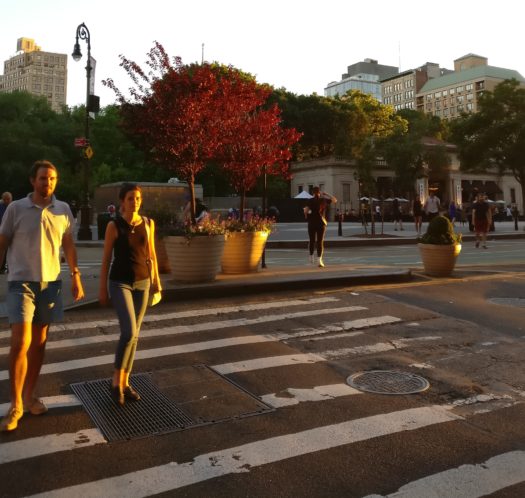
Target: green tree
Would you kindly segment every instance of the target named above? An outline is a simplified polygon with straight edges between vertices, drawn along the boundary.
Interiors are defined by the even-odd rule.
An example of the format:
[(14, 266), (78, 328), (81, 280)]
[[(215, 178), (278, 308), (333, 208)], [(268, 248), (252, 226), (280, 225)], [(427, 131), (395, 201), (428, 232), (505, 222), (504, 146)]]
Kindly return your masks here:
[(519, 183), (521, 187), (523, 203), (525, 188), (525, 88), (521, 87), (519, 82), (513, 79), (502, 82), (492, 92), (486, 91), (480, 98), (478, 102), (478, 112), (471, 115), (464, 116), (452, 124), (452, 141), (458, 145), (462, 170), (477, 172), (496, 171), (501, 175), (509, 173), (513, 175)]
[(31, 166), (37, 159), (48, 159), (59, 167), (61, 178), (58, 188), (57, 194), (68, 200), (70, 195), (77, 190), (76, 186), (77, 182), (72, 171), (75, 160), (75, 152), (73, 146), (74, 133), (72, 129), (70, 115), (56, 113), (50, 107), (45, 98), (36, 97), (26, 92), (0, 93), (0, 169), (2, 173), (2, 189), (11, 191), (16, 199), (23, 196), (30, 190), (28, 175)]
[(385, 160), (390, 168), (394, 170), (396, 178), (395, 187), (397, 192), (409, 195), (413, 192), (415, 181), (425, 173), (424, 167), (425, 163), (434, 177), (441, 177), (445, 167), (450, 163), (444, 147), (437, 145), (430, 148), (425, 146), (424, 139), (428, 137), (441, 140), (446, 132), (441, 120), (437, 117), (411, 110), (401, 110), (397, 114), (407, 122), (407, 128), (399, 127), (389, 136), (382, 139), (378, 144), (378, 151)]

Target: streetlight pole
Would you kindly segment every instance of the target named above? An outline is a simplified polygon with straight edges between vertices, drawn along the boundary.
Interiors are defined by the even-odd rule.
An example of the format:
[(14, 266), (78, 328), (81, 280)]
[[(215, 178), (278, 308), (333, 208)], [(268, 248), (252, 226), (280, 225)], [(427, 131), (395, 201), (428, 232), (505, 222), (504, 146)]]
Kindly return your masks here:
[[(77, 27), (76, 36), (76, 40), (72, 56), (75, 61), (79, 61), (82, 57), (79, 43), (79, 39), (86, 40), (88, 51), (87, 55), (86, 76), (87, 80), (86, 87), (85, 131), (86, 147), (89, 147), (89, 116), (91, 85), (91, 74), (92, 70), (91, 61), (91, 54), (90, 33), (86, 25), (83, 23)], [(90, 159), (88, 155), (84, 149), (83, 194), (83, 198), (81, 208), (81, 224), (78, 233), (78, 240), (92, 240), (92, 236), (90, 222), (90, 215), (91, 209), (89, 195)]]

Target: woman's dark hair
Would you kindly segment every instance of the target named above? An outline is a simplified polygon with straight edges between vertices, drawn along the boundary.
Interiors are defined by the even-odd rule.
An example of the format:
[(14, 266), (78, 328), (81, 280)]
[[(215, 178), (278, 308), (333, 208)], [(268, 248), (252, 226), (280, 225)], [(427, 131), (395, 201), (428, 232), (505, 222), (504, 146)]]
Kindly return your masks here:
[(127, 182), (123, 184), (122, 184), (121, 188), (119, 192), (119, 198), (122, 202), (124, 200), (128, 192), (133, 191), (139, 191), (142, 195), (142, 192), (141, 187), (134, 183)]

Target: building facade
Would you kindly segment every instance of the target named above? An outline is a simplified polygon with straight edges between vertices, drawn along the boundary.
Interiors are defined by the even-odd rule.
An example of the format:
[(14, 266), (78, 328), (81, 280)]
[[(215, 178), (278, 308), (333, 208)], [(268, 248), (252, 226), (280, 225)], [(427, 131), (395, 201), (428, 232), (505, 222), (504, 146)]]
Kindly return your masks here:
[(381, 80), (381, 85), (382, 103), (393, 106), (396, 111), (404, 109), (409, 109), (416, 110), (416, 99), (417, 95), (428, 80), (433, 78), (437, 78), (452, 71), (440, 68), (439, 64), (427, 62), (426, 64), (418, 68), (405, 71), (385, 79)]
[[(430, 189), (437, 193), (444, 206), (453, 201), (460, 206), (471, 202), (476, 193), (486, 193), (493, 201), (504, 201), (506, 205), (516, 205), (519, 211), (523, 213), (521, 186), (513, 175), (498, 175), (497, 170), (477, 174), (460, 171), (460, 164), (455, 146), (433, 139), (425, 139), (425, 147), (444, 146), (449, 157), (449, 166), (438, 178), (429, 172), (417, 180), (412, 192), (396, 192), (394, 188), (395, 182), (395, 174), (384, 161), (378, 159), (372, 173), (376, 182), (378, 198), (385, 199), (392, 195), (412, 198), (417, 194), (424, 203)], [(343, 212), (359, 212), (363, 194), (360, 190), (357, 169), (351, 161), (333, 156), (292, 163), (291, 169), (293, 176), (291, 182), (291, 198), (303, 191), (311, 192), (313, 187), (318, 186), (323, 190), (335, 196), (338, 200), (336, 208)], [(330, 214), (334, 215), (335, 209)]]
[(324, 90), (325, 97), (343, 96), (348, 90), (358, 90), (366, 94), (374, 96), (378, 101), (382, 102), (381, 85), (380, 80), (391, 77), (399, 72), (397, 67), (378, 64), (378, 60), (367, 59), (347, 67), (347, 73), (343, 74), (341, 81), (329, 83)]
[(3, 75), (0, 75), (0, 92), (26, 91), (34, 95), (45, 97), (53, 110), (59, 112), (66, 103), (67, 97), (67, 55), (42, 51), (40, 47), (35, 44), (34, 40), (27, 38), (20, 38), (17, 42), (17, 51), (16, 55), (5, 61)]
[(445, 120), (457, 118), (463, 113), (475, 113), (478, 109), (478, 100), (484, 91), (493, 91), (498, 84), (509, 79), (515, 79), (525, 85), (525, 80), (519, 72), (513, 70), (489, 66), (487, 58), (473, 54), (468, 54), (454, 61), (454, 71), (439, 77), (428, 80), (416, 95), (416, 109), (427, 114), (435, 115)]

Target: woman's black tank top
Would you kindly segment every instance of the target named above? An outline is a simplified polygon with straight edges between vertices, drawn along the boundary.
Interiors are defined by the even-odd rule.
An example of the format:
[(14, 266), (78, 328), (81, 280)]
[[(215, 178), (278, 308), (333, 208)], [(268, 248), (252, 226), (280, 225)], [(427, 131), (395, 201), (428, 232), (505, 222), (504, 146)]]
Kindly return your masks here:
[(110, 280), (132, 284), (134, 282), (150, 278), (148, 265), (149, 255), (148, 241), (144, 218), (141, 223), (133, 227), (126, 222), (122, 217), (118, 217), (115, 221), (118, 233), (114, 246), (114, 257), (109, 276)]

